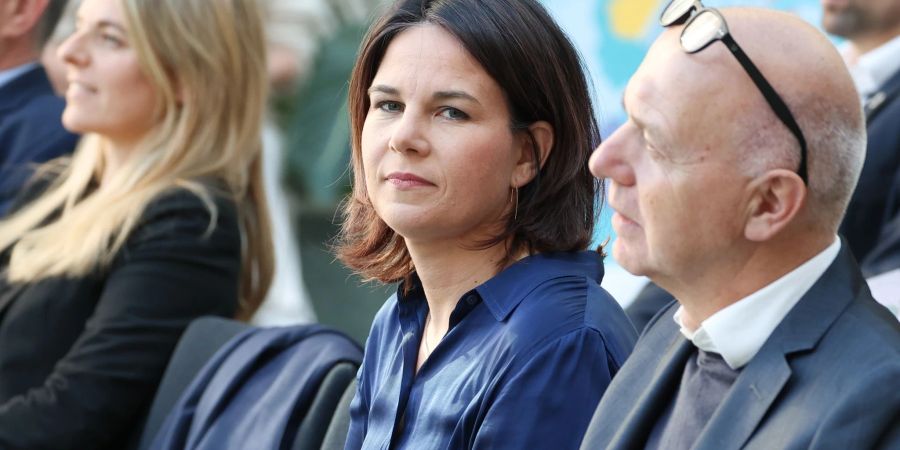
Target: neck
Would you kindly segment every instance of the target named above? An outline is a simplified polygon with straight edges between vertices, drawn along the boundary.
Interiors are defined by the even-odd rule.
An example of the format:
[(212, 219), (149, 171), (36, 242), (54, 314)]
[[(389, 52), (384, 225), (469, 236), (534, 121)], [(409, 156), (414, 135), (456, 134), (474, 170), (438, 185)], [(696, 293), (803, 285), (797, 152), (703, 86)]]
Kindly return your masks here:
[(38, 61), (39, 57), (39, 53), (35, 50), (34, 45), (24, 42), (8, 42), (0, 43), (0, 71), (14, 68), (32, 62)]
[(855, 37), (849, 40), (854, 52), (857, 57), (861, 56), (875, 49), (888, 42), (899, 35), (900, 35), (900, 26), (895, 29), (864, 34)]
[(659, 284), (675, 296), (683, 308), (682, 321), (689, 329), (695, 329), (710, 316), (761, 289), (794, 270), (827, 248), (833, 241), (833, 235), (804, 238), (795, 236), (787, 236), (762, 243), (745, 243), (744, 248), (729, 250), (730, 261), (717, 261), (716, 270), (708, 270), (693, 277), (682, 277), (688, 283), (669, 283), (665, 286)]
[(462, 295), (493, 277), (499, 270), (498, 265), (507, 252), (503, 244), (484, 249), (475, 250), (466, 248), (457, 242), (434, 244), (418, 244), (407, 242), (407, 246), (423, 288), (432, 318), (430, 326), (445, 332), (449, 326), (449, 319), (451, 314)]
[(115, 142), (109, 141), (109, 145), (104, 149), (103, 158), (103, 171), (99, 186), (109, 185), (110, 181), (120, 172), (122, 167), (126, 164), (132, 155), (136, 146), (133, 144), (124, 144), (120, 142)]

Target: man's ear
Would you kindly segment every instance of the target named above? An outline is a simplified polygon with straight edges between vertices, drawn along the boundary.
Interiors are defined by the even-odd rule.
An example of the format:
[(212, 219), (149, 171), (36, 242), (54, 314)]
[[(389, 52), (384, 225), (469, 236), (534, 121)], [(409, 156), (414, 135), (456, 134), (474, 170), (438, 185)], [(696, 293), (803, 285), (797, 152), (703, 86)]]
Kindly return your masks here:
[(0, 37), (7, 38), (18, 38), (27, 35), (33, 31), (47, 7), (49, 0), (7, 0), (0, 3)]
[[(537, 121), (528, 126), (527, 132), (522, 132), (517, 138), (517, 146), (518, 158), (511, 182), (511, 186), (515, 188), (521, 187), (529, 183), (538, 173), (546, 161), (554, 145), (554, 130), (551, 124), (545, 121)], [(536, 146), (538, 160), (535, 159), (535, 148)]]
[(806, 201), (807, 189), (802, 179), (794, 172), (783, 169), (775, 169), (767, 172), (751, 183), (751, 197), (748, 203), (748, 216), (745, 226), (744, 235), (749, 240), (759, 242), (769, 240), (784, 229), (797, 218)]

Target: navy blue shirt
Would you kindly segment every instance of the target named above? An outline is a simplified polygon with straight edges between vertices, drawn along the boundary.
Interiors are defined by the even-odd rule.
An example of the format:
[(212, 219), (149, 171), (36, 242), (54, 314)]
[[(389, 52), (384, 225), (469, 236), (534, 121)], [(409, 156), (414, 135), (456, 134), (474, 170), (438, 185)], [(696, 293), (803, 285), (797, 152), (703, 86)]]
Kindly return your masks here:
[(587, 252), (547, 254), (526, 257), (466, 294), (459, 301), (450, 318), (450, 329), (416, 374), (415, 369), (424, 322), (429, 307), (417, 279), (405, 296), (402, 288), (386, 302), (375, 318), (358, 378), (358, 390), (351, 406), (351, 424), (346, 449), (378, 449), (399, 448), (422, 449), (577, 449), (604, 390), (633, 347), (636, 336), (633, 327), (613, 298), (599, 286), (604, 271), (599, 253)]

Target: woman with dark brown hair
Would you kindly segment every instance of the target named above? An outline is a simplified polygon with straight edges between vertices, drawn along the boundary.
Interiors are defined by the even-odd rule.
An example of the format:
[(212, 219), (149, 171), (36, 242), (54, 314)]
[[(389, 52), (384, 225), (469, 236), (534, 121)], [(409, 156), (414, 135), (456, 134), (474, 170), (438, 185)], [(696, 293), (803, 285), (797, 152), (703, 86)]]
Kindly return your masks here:
[(636, 333), (617, 304), (599, 285), (603, 272), (601, 251), (585, 251), (591, 239), (599, 186), (585, 165), (600, 139), (582, 66), (570, 42), (536, 0), (400, 0), (372, 27), (361, 48), (350, 85), (354, 183), (338, 248), (339, 258), (366, 278), (386, 282), (400, 282), (398, 293), (387, 301), (373, 324), (354, 402), (347, 449), (400, 448), (577, 448), (603, 390), (631, 350)]

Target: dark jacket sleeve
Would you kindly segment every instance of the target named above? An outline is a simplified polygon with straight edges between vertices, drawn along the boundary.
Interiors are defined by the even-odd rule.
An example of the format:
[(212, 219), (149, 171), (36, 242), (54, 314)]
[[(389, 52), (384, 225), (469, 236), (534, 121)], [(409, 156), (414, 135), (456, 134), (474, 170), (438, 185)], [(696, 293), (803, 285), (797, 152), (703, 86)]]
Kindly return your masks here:
[[(861, 262), (862, 271), (866, 277), (871, 277), (894, 270), (900, 269), (900, 212), (897, 212), (895, 216), (883, 226), (875, 246), (865, 259)], [(897, 196), (900, 197), (900, 175), (898, 173), (896, 185)]]
[[(15, 198), (27, 193), (29, 186), (28, 182), (34, 173), (34, 168), (38, 165), (73, 152), (80, 138), (64, 129), (60, 121), (65, 102), (50, 92), (33, 99), (28, 103), (24, 110), (4, 118), (6, 123), (0, 126), (0, 217), (7, 214)], [(47, 90), (51, 90), (48, 83)]]
[(209, 314), (231, 316), (237, 309), (240, 262), (240, 238), (234, 204), (229, 201), (217, 200), (218, 213), (215, 224), (211, 228), (210, 215), (198, 197), (183, 191), (164, 196), (148, 207), (142, 219), (106, 274), (98, 303), (83, 332), (43, 385), (11, 399), (0, 406), (0, 449), (95, 449), (113, 446), (129, 434), (151, 399), (177, 341), (187, 324), (196, 317)]

